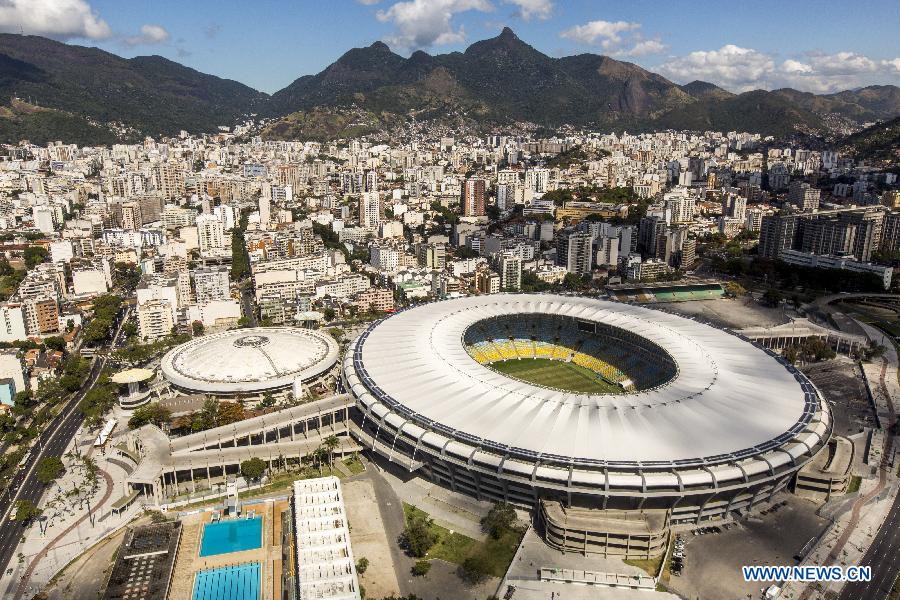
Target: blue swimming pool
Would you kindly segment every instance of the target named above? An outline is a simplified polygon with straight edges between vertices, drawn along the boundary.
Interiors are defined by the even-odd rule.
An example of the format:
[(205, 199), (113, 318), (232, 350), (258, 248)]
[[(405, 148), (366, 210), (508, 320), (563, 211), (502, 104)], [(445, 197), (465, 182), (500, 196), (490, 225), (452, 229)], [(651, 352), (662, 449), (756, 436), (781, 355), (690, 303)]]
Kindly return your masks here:
[(196, 574), (192, 600), (260, 600), (260, 563), (247, 563), (202, 571)]
[(201, 557), (209, 556), (260, 548), (262, 543), (262, 517), (225, 520), (206, 524), (203, 529), (200, 553)]

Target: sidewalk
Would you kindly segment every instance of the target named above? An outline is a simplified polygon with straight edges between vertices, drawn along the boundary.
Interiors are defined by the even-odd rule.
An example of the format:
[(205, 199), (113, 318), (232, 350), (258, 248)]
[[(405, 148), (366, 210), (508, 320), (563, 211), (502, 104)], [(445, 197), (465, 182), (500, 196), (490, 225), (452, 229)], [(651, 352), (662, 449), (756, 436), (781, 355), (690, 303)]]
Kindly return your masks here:
[[(807, 565), (859, 565), (873, 539), (890, 512), (895, 497), (898, 492), (898, 480), (895, 469), (886, 465), (890, 458), (890, 452), (884, 452), (878, 470), (878, 478), (862, 479), (858, 500), (854, 503), (852, 511), (846, 511), (837, 520), (802, 564)], [(863, 365), (863, 372), (875, 400), (877, 413), (883, 428), (887, 428), (896, 419), (896, 408), (900, 399), (900, 386), (897, 379), (898, 357), (894, 345), (880, 331), (863, 323), (859, 323), (869, 338), (885, 346), (885, 352), (881, 359)], [(783, 597), (816, 600), (837, 597), (844, 585), (843, 581), (824, 584), (788, 583), (784, 588)], [(882, 439), (886, 450), (890, 450), (893, 440), (886, 434)]]
[[(111, 505), (124, 493), (122, 488), (126, 473), (122, 468), (108, 461), (109, 455), (95, 454), (93, 445), (94, 435), (79, 429), (73, 441), (67, 448), (63, 458), (68, 470), (59, 481), (48, 487), (39, 504), (49, 518), (44, 533), (37, 523), (26, 530), (24, 541), (20, 542), (10, 566), (13, 574), (0, 576), (0, 591), (4, 598), (28, 598), (40, 591), (57, 573), (86, 550), (142, 512), (142, 507), (136, 503), (125, 513), (118, 515), (111, 514)], [(81, 453), (94, 459), (98, 468), (98, 481), (93, 494), (73, 494), (73, 487), (84, 487), (83, 472), (78, 466), (78, 460), (65, 456), (74, 452), (76, 442)]]

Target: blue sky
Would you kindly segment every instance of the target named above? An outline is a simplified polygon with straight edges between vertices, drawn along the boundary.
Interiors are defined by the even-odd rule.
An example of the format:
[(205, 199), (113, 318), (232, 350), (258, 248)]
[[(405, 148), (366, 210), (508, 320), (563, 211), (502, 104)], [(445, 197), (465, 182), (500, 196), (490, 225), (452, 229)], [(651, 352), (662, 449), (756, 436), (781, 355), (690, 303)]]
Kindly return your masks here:
[(419, 48), (434, 54), (464, 49), (472, 42), (496, 35), (505, 24), (524, 40), (552, 57), (589, 51), (635, 62), (682, 84), (700, 78), (734, 91), (788, 86), (819, 93), (871, 84), (900, 84), (900, 11), (895, 0), (757, 2), (524, 0), (262, 0), (251, 2), (196, 0), (5, 0), (0, 6), (0, 31), (34, 33), (77, 44), (97, 46), (123, 56), (158, 54), (207, 73), (234, 79), (266, 92), (276, 91), (302, 75), (318, 72), (350, 48), (385, 40), (396, 52), (406, 55)]

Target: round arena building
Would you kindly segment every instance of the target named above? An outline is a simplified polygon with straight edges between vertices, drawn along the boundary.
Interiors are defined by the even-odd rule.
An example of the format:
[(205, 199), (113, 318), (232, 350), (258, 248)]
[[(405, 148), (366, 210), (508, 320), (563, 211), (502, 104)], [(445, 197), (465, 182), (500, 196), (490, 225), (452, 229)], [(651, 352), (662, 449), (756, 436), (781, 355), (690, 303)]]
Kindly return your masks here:
[(232, 330), (196, 338), (169, 351), (162, 359), (161, 370), (164, 379), (175, 388), (185, 392), (227, 396), (260, 394), (280, 391), (315, 380), (330, 371), (338, 361), (339, 347), (332, 337), (321, 331), (286, 327), (270, 327)]
[[(613, 545), (592, 538), (594, 529), (621, 532), (623, 549), (641, 545), (637, 554), (618, 548), (611, 553), (651, 556), (662, 547), (669, 525), (726, 518), (772, 498), (828, 442), (832, 429), (830, 408), (807, 378), (776, 354), (729, 331), (661, 311), (595, 299), (542, 294), (501, 294), (435, 302), (401, 312), (373, 324), (351, 344), (343, 361), (342, 384), (355, 398), (359, 410), (356, 434), (368, 448), (439, 484), (481, 498), (539, 507), (549, 543), (586, 552), (590, 544)], [(645, 515), (641, 527), (601, 525), (616, 512)]]

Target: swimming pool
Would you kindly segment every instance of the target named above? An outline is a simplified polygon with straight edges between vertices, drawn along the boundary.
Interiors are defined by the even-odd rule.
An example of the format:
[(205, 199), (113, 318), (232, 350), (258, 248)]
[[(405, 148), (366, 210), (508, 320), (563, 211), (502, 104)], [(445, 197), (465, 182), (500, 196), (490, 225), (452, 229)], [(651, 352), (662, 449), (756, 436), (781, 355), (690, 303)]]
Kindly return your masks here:
[(247, 563), (201, 571), (196, 574), (192, 600), (260, 600), (260, 563)]
[(260, 548), (262, 543), (262, 517), (225, 520), (213, 523), (207, 523), (203, 529), (201, 546), (199, 555), (203, 557)]

